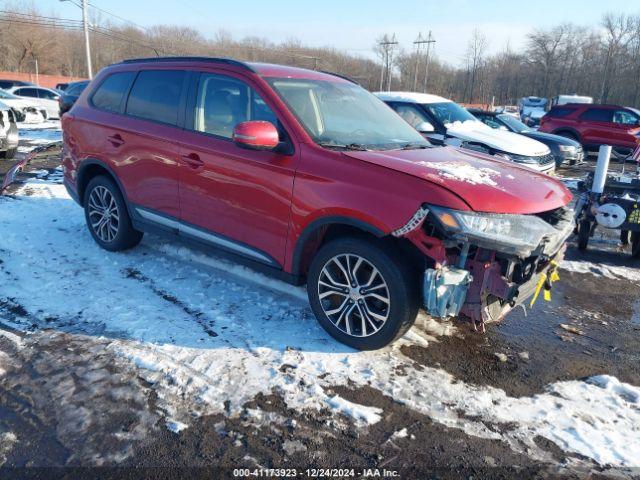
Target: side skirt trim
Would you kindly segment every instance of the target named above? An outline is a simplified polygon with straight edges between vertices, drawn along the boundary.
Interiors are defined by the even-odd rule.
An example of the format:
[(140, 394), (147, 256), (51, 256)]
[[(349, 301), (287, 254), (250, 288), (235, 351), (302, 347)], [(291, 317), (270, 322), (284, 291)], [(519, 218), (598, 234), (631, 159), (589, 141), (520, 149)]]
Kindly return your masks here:
[(161, 225), (172, 230), (181, 235), (192, 237), (244, 256), (249, 257), (255, 260), (268, 265), (280, 267), (280, 265), (273, 259), (257, 250), (216, 234), (184, 223), (171, 217), (167, 217), (137, 206), (134, 206), (135, 212), (141, 217), (147, 221)]

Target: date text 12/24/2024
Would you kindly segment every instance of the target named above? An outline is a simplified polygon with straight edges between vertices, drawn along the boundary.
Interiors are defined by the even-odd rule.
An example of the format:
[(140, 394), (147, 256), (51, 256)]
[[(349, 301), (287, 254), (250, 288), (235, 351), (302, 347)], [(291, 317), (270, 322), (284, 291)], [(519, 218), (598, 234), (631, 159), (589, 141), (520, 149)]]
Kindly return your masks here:
[(288, 468), (282, 469), (274, 468), (270, 469), (264, 468), (249, 469), (245, 468), (243, 469), (233, 469), (233, 476), (239, 478), (244, 477), (251, 478), (255, 477), (274, 478), (295, 478), (299, 477), (304, 478), (399, 478), (399, 472), (395, 470), (372, 468), (359, 470), (353, 469), (345, 469), (335, 468), (331, 469), (315, 468), (301, 470)]

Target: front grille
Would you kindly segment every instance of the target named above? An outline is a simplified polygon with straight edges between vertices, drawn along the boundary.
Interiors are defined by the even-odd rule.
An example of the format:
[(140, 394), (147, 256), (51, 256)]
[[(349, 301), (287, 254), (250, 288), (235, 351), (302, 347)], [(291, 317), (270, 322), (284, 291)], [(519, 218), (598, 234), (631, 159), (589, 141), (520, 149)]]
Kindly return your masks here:
[(516, 162), (524, 162), (522, 163), (530, 162), (531, 160), (535, 161), (539, 165), (543, 166), (548, 165), (555, 162), (555, 158), (552, 153), (548, 153), (548, 154), (540, 156), (529, 156), (523, 155), (509, 154), (512, 160)]

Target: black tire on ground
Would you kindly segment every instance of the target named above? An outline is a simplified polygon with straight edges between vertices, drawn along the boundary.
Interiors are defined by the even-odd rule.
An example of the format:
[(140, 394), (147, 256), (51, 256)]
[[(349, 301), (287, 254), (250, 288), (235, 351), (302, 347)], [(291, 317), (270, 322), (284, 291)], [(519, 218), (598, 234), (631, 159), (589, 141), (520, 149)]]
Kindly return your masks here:
[[(346, 237), (333, 240), (321, 247), (313, 259), (308, 274), (307, 291), (311, 307), (320, 325), (332, 336), (339, 341), (358, 350), (373, 350), (381, 348), (391, 343), (403, 335), (413, 325), (420, 306), (420, 273), (410, 266), (394, 249), (387, 246), (380, 240), (361, 237)], [(344, 261), (344, 255), (351, 255), (350, 262), (356, 272), (357, 283), (363, 287), (371, 278), (372, 266), (379, 272), (380, 277), (375, 277), (377, 283), (381, 277), (388, 290), (377, 291), (388, 296), (389, 304), (381, 303), (377, 298), (369, 297), (359, 299), (349, 298), (346, 294), (346, 289), (342, 294), (331, 294), (323, 299), (320, 298), (319, 284), (325, 265), (337, 266), (330, 261), (337, 257)], [(371, 324), (380, 329), (365, 336), (356, 336), (362, 333), (362, 317), (357, 311), (365, 311), (365, 305), (367, 311), (381, 307), (387, 319), (381, 324), (377, 324), (372, 316), (373, 323), (366, 323), (366, 327), (372, 331)], [(345, 320), (342, 324), (339, 318), (334, 325), (322, 305), (328, 308), (332, 301), (331, 310), (337, 305), (345, 305), (354, 307), (351, 320)], [(333, 275), (338, 283), (350, 283), (343, 271), (338, 269)], [(355, 268), (358, 256), (365, 260), (360, 267)], [(352, 336), (346, 332), (346, 322), (350, 322)], [(336, 324), (343, 325), (342, 330)], [(326, 282), (326, 276), (322, 277)]]
[(583, 220), (579, 222), (578, 231), (578, 248), (583, 251), (587, 249), (588, 244), (591, 232), (591, 221), (587, 220)]
[(640, 232), (632, 232), (631, 235), (631, 254), (634, 258), (639, 259), (640, 259)]
[(2, 158), (6, 160), (10, 160), (14, 158), (17, 152), (17, 148), (12, 148), (0, 153), (0, 158)]
[[(100, 175), (93, 178), (86, 187), (83, 202), (87, 226), (93, 238), (99, 246), (108, 251), (120, 251), (129, 249), (137, 245), (143, 237), (143, 233), (134, 229), (132, 225), (124, 199), (120, 190), (113, 180), (105, 176)], [(116, 232), (112, 239), (108, 241), (104, 240), (96, 231), (92, 224), (89, 205), (92, 192), (97, 189), (103, 192), (105, 188), (112, 197), (115, 203), (116, 212), (118, 217), (117, 225), (114, 227)]]

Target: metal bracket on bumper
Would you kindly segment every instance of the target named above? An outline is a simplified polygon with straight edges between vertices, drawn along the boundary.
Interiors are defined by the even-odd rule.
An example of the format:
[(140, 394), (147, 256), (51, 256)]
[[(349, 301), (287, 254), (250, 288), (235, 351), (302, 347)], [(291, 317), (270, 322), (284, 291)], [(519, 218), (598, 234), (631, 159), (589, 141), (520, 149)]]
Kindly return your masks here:
[(472, 280), (470, 273), (466, 270), (453, 267), (445, 267), (438, 269), (428, 269), (424, 272), (423, 289), (423, 301), (425, 309), (430, 315), (441, 318), (453, 317), (458, 315), (465, 301), (468, 288)]

